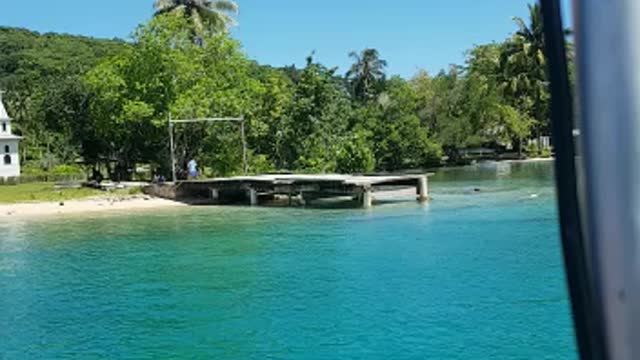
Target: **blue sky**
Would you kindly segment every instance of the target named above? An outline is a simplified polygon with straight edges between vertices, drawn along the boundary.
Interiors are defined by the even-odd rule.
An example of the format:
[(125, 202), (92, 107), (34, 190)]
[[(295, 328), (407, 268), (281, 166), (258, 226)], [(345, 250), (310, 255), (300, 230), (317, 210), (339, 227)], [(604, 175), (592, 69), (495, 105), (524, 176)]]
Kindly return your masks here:
[[(327, 66), (337, 66), (344, 72), (350, 62), (348, 52), (368, 47), (376, 47), (389, 63), (388, 73), (409, 77), (421, 69), (434, 73), (452, 63), (462, 63), (464, 52), (473, 45), (503, 40), (515, 30), (511, 16), (526, 17), (528, 0), (399, 0), (392, 2), (381, 0), (326, 0), (322, 1), (264, 0), (237, 0), (241, 10), (238, 19), (240, 26), (233, 30), (233, 36), (241, 42), (248, 56), (264, 64), (279, 66), (292, 64), (303, 65), (306, 56), (315, 50), (317, 59)], [(134, 28), (151, 17), (153, 0), (31, 0), (27, 1), (3, 1), (0, 17), (0, 25), (23, 27), (42, 32), (60, 32), (106, 38), (128, 38)]]

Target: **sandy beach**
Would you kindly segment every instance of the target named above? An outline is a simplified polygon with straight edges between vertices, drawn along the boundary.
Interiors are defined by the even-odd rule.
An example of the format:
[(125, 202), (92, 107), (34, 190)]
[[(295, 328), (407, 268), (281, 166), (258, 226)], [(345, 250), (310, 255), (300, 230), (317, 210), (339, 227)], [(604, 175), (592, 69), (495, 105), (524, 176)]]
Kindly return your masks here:
[(0, 204), (0, 219), (7, 216), (18, 217), (29, 217), (89, 213), (110, 211), (139, 210), (178, 207), (183, 207), (188, 205), (182, 203), (143, 195), (133, 195), (131, 196), (108, 197), (92, 198), (59, 202), (29, 203), (7, 204)]

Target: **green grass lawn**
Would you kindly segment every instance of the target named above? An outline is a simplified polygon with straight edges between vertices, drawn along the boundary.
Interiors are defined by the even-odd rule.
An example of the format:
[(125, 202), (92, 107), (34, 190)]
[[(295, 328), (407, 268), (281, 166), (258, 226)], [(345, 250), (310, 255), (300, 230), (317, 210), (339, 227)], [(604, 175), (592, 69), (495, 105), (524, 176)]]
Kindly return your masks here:
[(26, 184), (0, 186), (0, 204), (11, 204), (29, 202), (53, 202), (85, 198), (94, 196), (121, 195), (131, 194), (132, 190), (118, 190), (107, 192), (95, 189), (86, 188), (72, 189), (54, 189), (54, 183), (30, 183)]

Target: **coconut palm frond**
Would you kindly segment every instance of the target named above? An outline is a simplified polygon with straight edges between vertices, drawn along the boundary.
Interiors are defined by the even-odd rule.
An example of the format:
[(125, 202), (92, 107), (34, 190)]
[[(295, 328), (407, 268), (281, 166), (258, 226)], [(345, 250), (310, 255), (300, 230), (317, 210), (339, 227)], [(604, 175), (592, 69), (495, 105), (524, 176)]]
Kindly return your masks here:
[(206, 30), (209, 31), (222, 32), (226, 31), (229, 27), (238, 25), (232, 15), (238, 14), (238, 6), (233, 0), (155, 0), (154, 5), (157, 15), (169, 13), (180, 14), (188, 18), (192, 24), (194, 29), (194, 39), (200, 38), (201, 33)]
[(201, 33), (205, 28), (204, 22), (200, 12), (197, 8), (192, 8), (189, 15), (194, 26), (197, 32)]
[(214, 1), (211, 7), (210, 5), (210, 8), (212, 8), (218, 11), (231, 13), (236, 15), (239, 11), (239, 7), (235, 2), (231, 1), (221, 0), (218, 1)]
[(155, 0), (154, 3), (154, 7), (156, 10), (156, 12), (161, 12), (166, 11), (176, 6), (176, 5), (175, 1), (169, 0)]
[(385, 79), (385, 69), (387, 66), (387, 62), (379, 58), (379, 52), (375, 49), (365, 49), (359, 53), (351, 52), (348, 56), (354, 60), (354, 62), (346, 73), (346, 77), (350, 82), (355, 96), (360, 99), (372, 99), (377, 96), (376, 92), (379, 88), (379, 84)]

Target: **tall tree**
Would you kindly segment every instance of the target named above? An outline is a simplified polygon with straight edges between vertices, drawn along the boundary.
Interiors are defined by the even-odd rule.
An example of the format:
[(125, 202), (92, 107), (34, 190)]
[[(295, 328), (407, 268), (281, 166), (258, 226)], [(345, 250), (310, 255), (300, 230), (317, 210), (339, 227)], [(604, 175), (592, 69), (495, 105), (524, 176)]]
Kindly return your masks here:
[(307, 64), (300, 74), (300, 79), (295, 86), (291, 103), (288, 109), (283, 131), (282, 149), (279, 150), (289, 167), (305, 171), (330, 172), (335, 170), (335, 157), (340, 144), (340, 137), (346, 132), (352, 110), (348, 92), (344, 85), (335, 75), (336, 68), (329, 69), (320, 64), (313, 61), (313, 56), (308, 56)]
[(528, 25), (521, 17), (514, 17), (513, 20), (517, 24), (518, 28), (516, 35), (520, 37), (531, 46), (532, 53), (541, 58), (543, 62), (544, 36), (541, 11), (540, 5), (536, 3), (535, 5), (528, 4), (529, 14), (529, 21)]
[(535, 119), (536, 125), (534, 129), (537, 136), (548, 132), (548, 105), (549, 99), (547, 75), (545, 69), (546, 63), (543, 51), (544, 45), (543, 27), (540, 8), (538, 4), (529, 6), (529, 23), (518, 17), (513, 18), (518, 28), (517, 32), (502, 45), (502, 53), (500, 57), (500, 70), (498, 74), (501, 78), (503, 94), (510, 104), (523, 114)]
[(180, 14), (188, 18), (193, 25), (197, 36), (204, 31), (221, 32), (225, 31), (231, 26), (236, 25), (236, 20), (232, 17), (238, 13), (238, 6), (233, 0), (155, 0), (156, 15), (171, 13)]
[(369, 120), (366, 125), (372, 128), (373, 151), (375, 155), (377, 169), (387, 171), (394, 171), (408, 169), (424, 168), (438, 164), (442, 155), (440, 146), (430, 137), (427, 128), (423, 126), (417, 112), (417, 94), (413, 85), (399, 77), (393, 77), (385, 82), (384, 96), (380, 96), (379, 101), (367, 103), (365, 107), (372, 108), (367, 116)]
[(387, 61), (380, 59), (378, 50), (366, 48), (359, 54), (355, 52), (351, 52), (349, 56), (354, 59), (354, 63), (349, 70), (346, 75), (350, 82), (355, 96), (358, 100), (364, 101), (372, 99), (377, 94), (381, 84), (385, 78), (385, 69), (387, 65)]
[[(89, 105), (91, 128), (98, 134), (94, 137), (104, 142), (97, 150), (99, 157), (117, 161), (117, 167), (113, 172), (115, 178), (128, 178), (131, 174), (126, 170), (134, 169), (137, 163), (149, 163), (166, 171), (169, 157), (169, 148), (167, 144), (167, 119), (170, 113), (175, 118), (189, 118), (233, 114), (244, 114), (250, 125), (258, 122), (256, 118), (258, 102), (262, 91), (260, 82), (249, 76), (249, 62), (238, 49), (239, 45), (225, 35), (206, 34), (205, 40), (199, 47), (190, 41), (190, 31), (186, 18), (173, 16), (161, 16), (153, 19), (136, 32), (131, 49), (116, 57), (103, 62), (85, 76), (84, 81), (90, 100)], [(202, 167), (212, 169), (216, 174), (227, 175), (241, 171), (242, 164), (239, 128), (228, 124), (194, 124), (187, 126), (175, 126), (175, 151), (178, 166), (182, 169), (190, 157), (197, 157)]]

